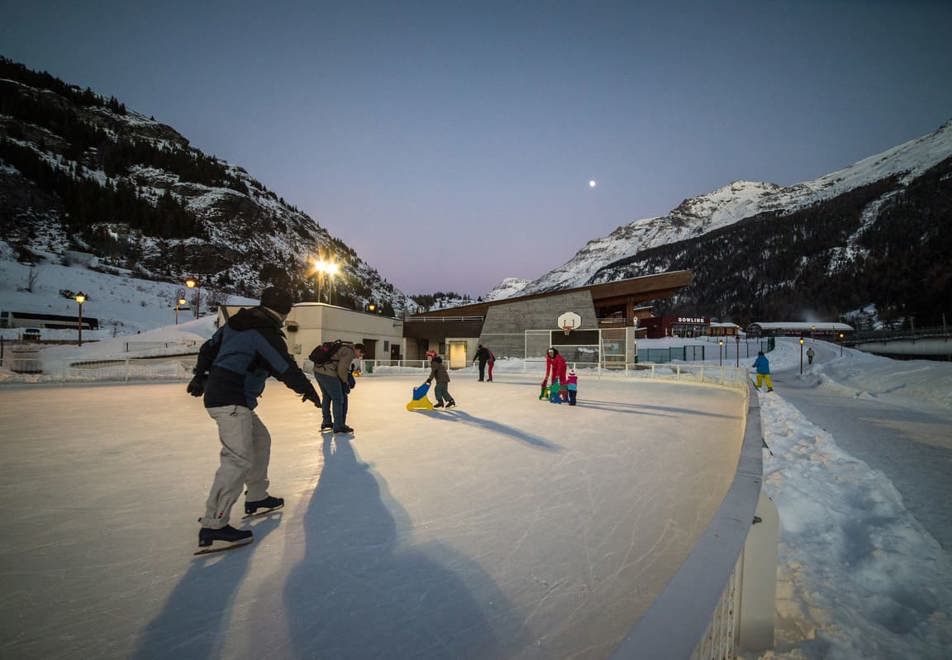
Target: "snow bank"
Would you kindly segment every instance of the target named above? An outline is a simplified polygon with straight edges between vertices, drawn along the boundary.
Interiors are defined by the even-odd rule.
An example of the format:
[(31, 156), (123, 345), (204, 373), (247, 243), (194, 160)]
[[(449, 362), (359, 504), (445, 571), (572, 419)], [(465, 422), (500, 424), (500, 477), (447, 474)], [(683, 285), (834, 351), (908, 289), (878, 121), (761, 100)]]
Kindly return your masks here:
[(760, 395), (765, 438), (773, 453), (765, 459), (765, 488), (779, 508), (781, 525), (777, 639), (775, 649), (762, 658), (827, 658), (884, 657), (947, 658), (952, 644), (952, 563), (939, 544), (905, 508), (899, 492), (884, 475), (839, 449), (830, 435), (810, 422), (780, 397)]

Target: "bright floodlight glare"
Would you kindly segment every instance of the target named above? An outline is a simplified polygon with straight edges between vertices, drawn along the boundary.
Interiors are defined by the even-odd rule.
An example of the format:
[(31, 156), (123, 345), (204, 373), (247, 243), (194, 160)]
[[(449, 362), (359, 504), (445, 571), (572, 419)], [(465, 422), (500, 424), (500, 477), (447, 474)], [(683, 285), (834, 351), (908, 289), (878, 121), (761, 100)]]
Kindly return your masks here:
[(333, 275), (337, 273), (339, 269), (336, 263), (331, 262), (325, 266), (327, 274)]
[(590, 188), (595, 188), (597, 185), (597, 181), (593, 180), (589, 180), (588, 184)]

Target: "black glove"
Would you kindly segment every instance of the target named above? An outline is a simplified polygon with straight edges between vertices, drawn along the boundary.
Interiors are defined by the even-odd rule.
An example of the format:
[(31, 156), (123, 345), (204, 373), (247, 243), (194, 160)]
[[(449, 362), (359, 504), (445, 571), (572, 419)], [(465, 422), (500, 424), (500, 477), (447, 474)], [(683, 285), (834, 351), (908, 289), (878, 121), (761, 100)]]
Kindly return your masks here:
[(346, 386), (348, 389), (348, 391), (353, 389), (356, 385), (356, 381), (355, 377), (351, 374), (349, 374), (348, 377), (347, 381)]
[(427, 379), (426, 382), (427, 385), (431, 384), (431, 379)]
[(348, 384), (344, 384), (342, 387), (343, 392), (345, 395), (349, 395), (351, 388)]
[(201, 374), (196, 374), (187, 385), (187, 392), (194, 397), (199, 397), (203, 396), (207, 379), (207, 375)]
[(309, 391), (302, 396), (302, 402), (306, 402), (309, 401), (313, 402), (316, 407), (320, 408), (322, 404), (320, 398), (314, 390)]

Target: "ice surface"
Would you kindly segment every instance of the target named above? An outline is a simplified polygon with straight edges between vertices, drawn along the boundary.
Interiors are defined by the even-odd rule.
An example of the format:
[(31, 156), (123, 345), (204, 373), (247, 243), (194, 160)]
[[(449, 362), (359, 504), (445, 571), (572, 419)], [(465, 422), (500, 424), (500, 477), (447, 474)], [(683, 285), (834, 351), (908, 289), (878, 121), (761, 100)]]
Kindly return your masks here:
[(409, 377), (361, 378), (352, 397), (349, 423), (358, 430), (354, 439), (319, 435), (320, 413), (272, 381), (258, 411), (272, 433), (271, 492), (289, 501), (280, 515), (254, 520), (255, 544), (219, 555), (193, 559), (197, 522), (219, 457), (215, 425), (181, 384), (16, 387), (0, 389), (1, 458), (7, 475), (0, 488), (8, 515), (1, 542), (0, 656), (23, 658), (95, 657), (258, 658), (309, 657), (606, 657), (673, 574), (719, 504), (736, 467), (744, 411), (740, 394), (722, 389), (581, 378), (579, 407), (538, 402), (536, 380), (508, 373), (492, 384), (454, 377), (449, 389), (460, 404), (459, 410), (409, 414), (403, 408), (418, 380)]

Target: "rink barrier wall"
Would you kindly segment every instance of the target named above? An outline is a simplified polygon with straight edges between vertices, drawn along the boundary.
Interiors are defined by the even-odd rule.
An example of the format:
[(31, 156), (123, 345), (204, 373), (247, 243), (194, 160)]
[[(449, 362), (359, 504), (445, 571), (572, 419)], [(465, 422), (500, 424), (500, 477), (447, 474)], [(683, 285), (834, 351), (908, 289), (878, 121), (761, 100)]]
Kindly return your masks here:
[[(636, 658), (685, 658), (709, 660), (735, 657), (738, 650), (759, 651), (773, 647), (776, 577), (776, 553), (778, 522), (775, 505), (761, 493), (763, 477), (762, 453), (763, 441), (759, 400), (748, 378), (746, 385), (747, 412), (742, 447), (733, 481), (719, 508), (687, 559), (662, 592), (613, 653), (613, 660), (628, 660)], [(752, 540), (754, 524), (764, 521), (764, 532)]]

